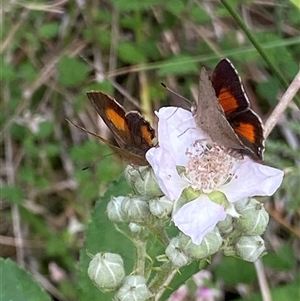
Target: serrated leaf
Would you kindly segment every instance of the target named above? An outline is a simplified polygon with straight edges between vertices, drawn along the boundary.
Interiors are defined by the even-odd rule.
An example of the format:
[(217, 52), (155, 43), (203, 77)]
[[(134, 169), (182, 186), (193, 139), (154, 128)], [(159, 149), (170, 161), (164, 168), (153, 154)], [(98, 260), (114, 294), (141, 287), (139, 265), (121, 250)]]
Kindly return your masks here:
[(5, 300), (40, 301), (51, 301), (51, 299), (42, 288), (28, 272), (19, 267), (16, 263), (9, 259), (0, 258), (0, 273), (1, 277), (0, 286), (0, 300)]
[(87, 254), (87, 252), (93, 254), (100, 252), (111, 252), (120, 254), (124, 260), (125, 266), (126, 274), (130, 273), (133, 266), (132, 255), (134, 252), (133, 244), (124, 236), (115, 229), (114, 225), (108, 218), (105, 212), (107, 204), (109, 201), (111, 196), (117, 196), (126, 195), (130, 190), (127, 184), (123, 178), (120, 182), (112, 184), (104, 197), (99, 200), (96, 205), (92, 214), (91, 219), (86, 232), (85, 242), (80, 255), (80, 260), (78, 274), (78, 282), (80, 285), (80, 293), (79, 300), (83, 301), (90, 300), (111, 300), (113, 293), (103, 293), (94, 286), (87, 274), (87, 269), (91, 259)]
[(59, 82), (66, 87), (73, 87), (77, 86), (83, 82), (86, 78), (88, 74), (90, 68), (82, 61), (76, 58), (72, 58), (67, 56), (62, 56), (59, 62), (58, 61), (57, 67), (59, 74)]

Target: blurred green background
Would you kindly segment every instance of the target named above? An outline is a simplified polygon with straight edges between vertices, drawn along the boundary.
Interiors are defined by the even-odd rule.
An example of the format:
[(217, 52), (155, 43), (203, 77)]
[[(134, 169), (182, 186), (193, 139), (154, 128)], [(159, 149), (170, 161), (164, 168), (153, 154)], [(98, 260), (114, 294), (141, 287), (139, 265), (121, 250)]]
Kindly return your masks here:
[[(140, 110), (155, 127), (154, 110), (167, 105), (187, 106), (182, 99), (170, 94), (161, 86), (161, 82), (191, 100), (197, 93), (199, 71), (202, 65), (211, 71), (220, 59), (227, 56), (238, 70), (254, 109), (265, 120), (275, 107), (286, 88), (280, 82), (220, 1), (156, 0), (66, 1), (13, 1), (3, 0), (2, 4), (1, 53), (1, 231), (1, 257), (12, 259), (31, 273), (56, 300), (79, 300), (77, 264), (84, 239), (84, 233), (96, 201), (113, 183), (121, 179), (124, 164), (110, 149), (66, 122), (66, 118), (111, 140), (110, 134), (100, 121), (85, 94), (89, 90), (100, 90), (113, 96), (127, 109)], [(299, 111), (295, 103), (291, 104), (266, 142), (265, 163), (284, 170), (286, 174), (284, 183), (274, 197), (264, 200), (272, 218), (265, 238), (269, 253), (263, 260), (271, 289), (277, 289), (277, 296), (287, 296), (299, 277), (299, 236), (300, 193), (299, 186), (300, 142)], [(286, 82), (290, 83), (298, 72), (300, 57), (300, 4), (295, 1), (259, 1), (235, 0), (230, 2)], [(231, 258), (218, 258), (217, 262), (209, 267), (213, 274), (214, 283), (220, 283), (226, 300), (249, 297), (260, 300), (254, 268), (250, 264), (245, 268), (248, 272), (242, 277), (237, 271), (242, 267)], [(246, 293), (238, 285), (242, 283), (247, 287)], [(122, 193), (115, 189), (114, 194)]]

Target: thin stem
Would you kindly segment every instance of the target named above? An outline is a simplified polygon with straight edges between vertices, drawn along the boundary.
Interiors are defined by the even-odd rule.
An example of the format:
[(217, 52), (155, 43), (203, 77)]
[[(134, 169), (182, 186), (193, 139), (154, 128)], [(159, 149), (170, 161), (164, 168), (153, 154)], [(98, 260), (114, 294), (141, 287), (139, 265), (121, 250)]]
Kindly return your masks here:
[(135, 274), (144, 276), (145, 274), (145, 261), (147, 257), (146, 248), (146, 246), (147, 242), (139, 239), (133, 240), (133, 241), (136, 248), (136, 259), (135, 268), (134, 270)]
[(155, 301), (158, 301), (167, 287), (170, 282), (171, 282), (175, 275), (178, 270), (178, 267), (174, 266), (170, 261), (166, 261), (160, 268), (155, 277), (152, 281), (149, 286), (149, 289), (153, 292), (156, 297), (155, 296)]
[(170, 241), (170, 240), (164, 228), (158, 227), (160, 228), (155, 228), (155, 230), (151, 229), (151, 231), (157, 235), (162, 243), (163, 243), (165, 247), (169, 245)]
[(261, 260), (257, 260), (254, 264), (258, 278), (259, 281), (258, 281), (260, 289), (262, 295), (263, 301), (270, 301), (272, 300), (269, 287), (264, 270)]
[(276, 107), (271, 114), (265, 124), (265, 138), (267, 138), (270, 133), (275, 126), (278, 121), (297, 92), (300, 88), (300, 69), (298, 73), (284, 94), (279, 102)]
[(288, 83), (285, 79), (281, 74), (277, 68), (270, 59), (260, 44), (251, 32), (243, 21), (242, 19), (234, 9), (232, 5), (230, 0), (221, 0), (221, 2), (232, 16), (239, 26), (244, 32), (245, 34), (256, 49), (258, 52), (262, 57), (278, 79), (285, 89), (288, 87)]

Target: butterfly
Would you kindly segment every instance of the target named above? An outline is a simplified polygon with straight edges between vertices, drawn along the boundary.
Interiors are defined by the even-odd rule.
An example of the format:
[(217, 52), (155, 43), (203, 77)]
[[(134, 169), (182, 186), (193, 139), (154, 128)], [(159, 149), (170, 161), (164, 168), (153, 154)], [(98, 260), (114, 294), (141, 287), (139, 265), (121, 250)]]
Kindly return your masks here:
[(139, 166), (149, 165), (145, 157), (145, 154), (150, 148), (154, 146), (152, 141), (155, 137), (155, 131), (139, 112), (133, 111), (126, 112), (125, 110), (115, 99), (104, 93), (99, 91), (88, 91), (87, 95), (97, 112), (111, 131), (115, 139), (118, 146), (112, 144), (99, 135), (69, 121), (71, 123), (78, 128), (96, 137), (109, 146), (127, 162)]
[(236, 151), (243, 155), (247, 155), (258, 162), (263, 160), (264, 145), (263, 126), (261, 119), (251, 108), (240, 78), (232, 63), (227, 59), (222, 59), (215, 68), (210, 79), (204, 67), (200, 75), (198, 100), (191, 108), (197, 126), (201, 129), (208, 139), (223, 147)]

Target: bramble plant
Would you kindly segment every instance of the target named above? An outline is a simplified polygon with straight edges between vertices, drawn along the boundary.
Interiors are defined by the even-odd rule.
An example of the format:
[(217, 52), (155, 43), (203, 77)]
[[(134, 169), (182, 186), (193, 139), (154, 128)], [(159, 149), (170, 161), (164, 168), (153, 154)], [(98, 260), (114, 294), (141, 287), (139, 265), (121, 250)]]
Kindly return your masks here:
[[(138, 289), (139, 298), (159, 301), (198, 300), (277, 300), (299, 300), (299, 210), (300, 206), (299, 177), (300, 138), (299, 119), (299, 30), (299, 1), (291, 0), (275, 1), (224, 0), (216, 1), (157, 0), (37, 1), (2, 1), (0, 88), (1, 210), (0, 300), (60, 301), (121, 300), (135, 298)], [(224, 131), (213, 131), (214, 143), (203, 138), (215, 125), (215, 116), (222, 112), (216, 107), (207, 124), (205, 111), (186, 104), (182, 99), (162, 88), (161, 83), (193, 102), (197, 99), (201, 69), (206, 68), (206, 81), (210, 82), (216, 65), (223, 58), (228, 58), (239, 72), (256, 118), (248, 114), (253, 124), (262, 121), (264, 132), (258, 131), (255, 147), (243, 140), (241, 151), (226, 153), (230, 146), (216, 143), (222, 141)], [(91, 105), (91, 91), (100, 91), (116, 99), (124, 108), (124, 112), (139, 111), (154, 129), (159, 141), (152, 140), (152, 132), (148, 126), (146, 149), (135, 156), (134, 165), (124, 166), (133, 148), (127, 143), (126, 157), (122, 146), (114, 145), (113, 136), (96, 113), (106, 108)], [(251, 161), (245, 154), (254, 149), (254, 160), (261, 157), (265, 145), (263, 164)], [(229, 118), (230, 127), (240, 128), (240, 123)], [(110, 146), (87, 134), (93, 132)], [(179, 120), (186, 117), (190, 120), (182, 126)], [(87, 130), (80, 131), (66, 120)], [(190, 112), (199, 117), (195, 124)], [(133, 141), (138, 144), (141, 134)], [(253, 127), (248, 137), (252, 138)]]
[[(132, 259), (134, 263), (132, 271), (126, 276), (122, 256), (102, 250), (92, 258), (88, 270), (89, 277), (102, 292), (116, 291), (115, 300), (159, 300), (180, 268), (197, 261), (209, 262), (213, 254), (221, 250), (227, 256), (234, 256), (249, 262), (255, 262), (266, 253), (264, 242), (261, 236), (264, 232), (269, 221), (269, 217), (262, 204), (252, 196), (270, 196), (276, 191), (283, 179), (283, 171), (254, 162), (249, 158), (235, 158), (219, 146), (205, 143), (205, 138), (197, 128), (191, 112), (176, 107), (169, 107), (158, 110), (158, 146), (151, 148), (145, 155), (151, 166), (138, 168), (130, 165), (125, 169), (125, 177), (133, 192), (129, 195), (112, 197), (107, 206), (106, 212), (110, 221), (117, 224), (121, 223), (129, 226), (122, 230), (116, 228), (132, 242), (136, 250)], [(157, 245), (162, 246), (163, 252), (157, 247), (158, 252), (148, 256), (148, 248)], [(168, 229), (173, 222), (180, 231), (176, 233), (168, 233)], [(157, 266), (152, 265), (157, 260)]]

